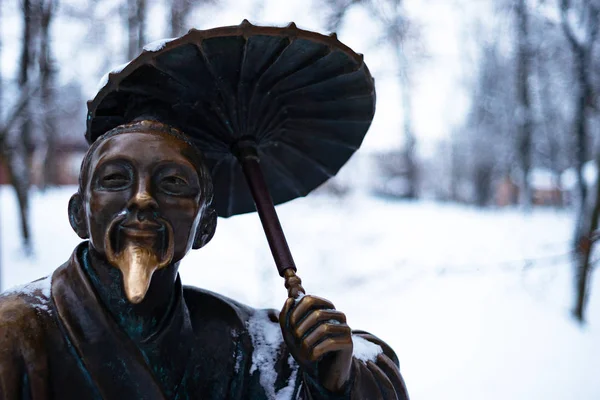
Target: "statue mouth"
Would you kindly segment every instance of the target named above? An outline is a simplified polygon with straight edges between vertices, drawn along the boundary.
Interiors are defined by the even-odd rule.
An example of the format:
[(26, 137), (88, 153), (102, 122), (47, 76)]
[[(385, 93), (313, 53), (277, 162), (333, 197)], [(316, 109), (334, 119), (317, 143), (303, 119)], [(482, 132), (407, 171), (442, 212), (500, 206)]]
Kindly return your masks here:
[[(115, 245), (118, 246), (120, 241), (119, 238), (121, 233), (132, 238), (138, 238), (142, 239), (147, 238), (149, 239), (162, 237), (162, 242), (164, 242), (164, 237), (167, 230), (165, 229), (164, 225), (157, 222), (147, 222), (149, 221), (139, 222), (134, 221), (132, 222), (122, 223), (117, 227), (118, 231)], [(162, 243), (157, 246), (163, 248), (167, 247)]]
[(122, 274), (124, 290), (127, 298), (132, 304), (139, 304), (145, 297), (154, 271), (164, 268), (171, 263), (174, 253), (174, 239), (172, 227), (166, 220), (159, 218), (152, 220), (139, 220), (135, 214), (122, 212), (109, 225), (104, 238), (106, 256), (109, 263), (120, 270)]

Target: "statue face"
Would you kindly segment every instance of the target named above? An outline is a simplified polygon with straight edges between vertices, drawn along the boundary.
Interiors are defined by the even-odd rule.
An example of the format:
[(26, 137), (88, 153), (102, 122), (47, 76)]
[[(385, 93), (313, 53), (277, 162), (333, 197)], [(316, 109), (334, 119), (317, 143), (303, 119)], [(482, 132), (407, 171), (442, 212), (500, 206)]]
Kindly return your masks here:
[[(84, 190), (83, 209), (91, 245), (100, 254), (105, 256), (110, 263), (122, 270), (126, 293), (130, 301), (136, 303), (143, 299), (154, 270), (181, 260), (192, 246), (205, 205), (198, 174), (189, 156), (193, 150), (188, 144), (168, 134), (159, 132), (121, 133), (105, 140), (91, 156), (90, 171)], [(136, 286), (128, 288), (128, 284)]]

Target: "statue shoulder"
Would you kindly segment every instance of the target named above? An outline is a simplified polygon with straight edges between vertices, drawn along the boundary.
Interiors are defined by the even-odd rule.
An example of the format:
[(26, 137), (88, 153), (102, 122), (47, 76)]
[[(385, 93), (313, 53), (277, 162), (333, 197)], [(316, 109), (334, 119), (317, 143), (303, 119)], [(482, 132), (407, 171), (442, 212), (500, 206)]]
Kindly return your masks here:
[(392, 398), (400, 400), (408, 400), (409, 397), (405, 382), (400, 372), (398, 357), (394, 351), (387, 343), (375, 336), (365, 331), (353, 330), (352, 335), (353, 347), (354, 369), (355, 379), (352, 391), (353, 394), (352, 399), (357, 398), (364, 398), (364, 394), (371, 393), (381, 392), (381, 398)]
[(14, 320), (23, 315), (30, 317), (35, 314), (52, 314), (51, 307), (50, 293), (51, 287), (51, 275), (26, 284), (9, 289), (4, 292), (0, 293), (0, 320), (3, 323), (9, 323)]
[(44, 335), (48, 321), (52, 315), (52, 310), (50, 296), (50, 288), (51, 276), (17, 287), (10, 289), (0, 294), (0, 349), (14, 348), (26, 341), (37, 341), (37, 339)]
[(394, 350), (385, 342), (376, 336), (368, 332), (360, 330), (352, 330), (352, 337), (355, 348), (354, 353), (355, 357), (368, 359), (371, 353), (375, 356), (377, 353), (381, 353), (387, 357), (399, 368), (399, 360)]
[(251, 316), (255, 313), (255, 309), (225, 296), (211, 291), (190, 286), (183, 286), (183, 295), (192, 319), (200, 314), (204, 315), (208, 314), (212, 314), (226, 320), (237, 320), (243, 324), (245, 324)]

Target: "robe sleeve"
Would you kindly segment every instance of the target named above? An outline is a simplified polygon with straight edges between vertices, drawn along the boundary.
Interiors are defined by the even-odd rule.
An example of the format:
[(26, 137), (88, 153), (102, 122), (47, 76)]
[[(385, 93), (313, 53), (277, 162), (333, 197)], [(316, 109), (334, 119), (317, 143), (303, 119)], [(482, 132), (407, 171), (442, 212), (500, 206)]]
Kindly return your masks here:
[(44, 352), (42, 317), (39, 312), (24, 299), (19, 296), (0, 296), (0, 400), (11, 400), (16, 399), (31, 400), (43, 400), (48, 399), (47, 373), (47, 360)]
[(323, 388), (316, 382), (306, 375), (303, 376), (304, 398), (311, 400), (362, 400), (366, 399), (379, 400), (409, 400), (405, 384), (399, 370), (399, 363), (396, 354), (386, 343), (374, 336), (364, 331), (353, 331), (353, 336), (357, 336), (379, 346), (383, 352), (375, 356), (373, 360), (364, 360), (354, 357), (352, 363), (352, 376), (344, 393), (332, 393)]

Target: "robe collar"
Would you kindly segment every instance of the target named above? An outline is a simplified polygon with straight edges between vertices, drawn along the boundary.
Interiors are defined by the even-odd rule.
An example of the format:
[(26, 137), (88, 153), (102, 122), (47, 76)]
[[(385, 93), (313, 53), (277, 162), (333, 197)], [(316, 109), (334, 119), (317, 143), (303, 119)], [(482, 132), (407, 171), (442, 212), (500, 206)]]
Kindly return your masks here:
[[(54, 272), (52, 279), (52, 298), (61, 327), (75, 349), (78, 356), (103, 398), (117, 398), (165, 400), (180, 390), (189, 358), (189, 348), (192, 344), (193, 336), (188, 310), (183, 299), (181, 281), (177, 278), (174, 304), (169, 313), (156, 332), (139, 344), (135, 343), (117, 323), (101, 302), (80, 262), (89, 243), (85, 242), (77, 247), (68, 262)], [(148, 361), (157, 358), (169, 363), (170, 379), (157, 379)], [(149, 350), (159, 351), (152, 357), (146, 356)], [(160, 381), (166, 381), (169, 388), (163, 388)]]

